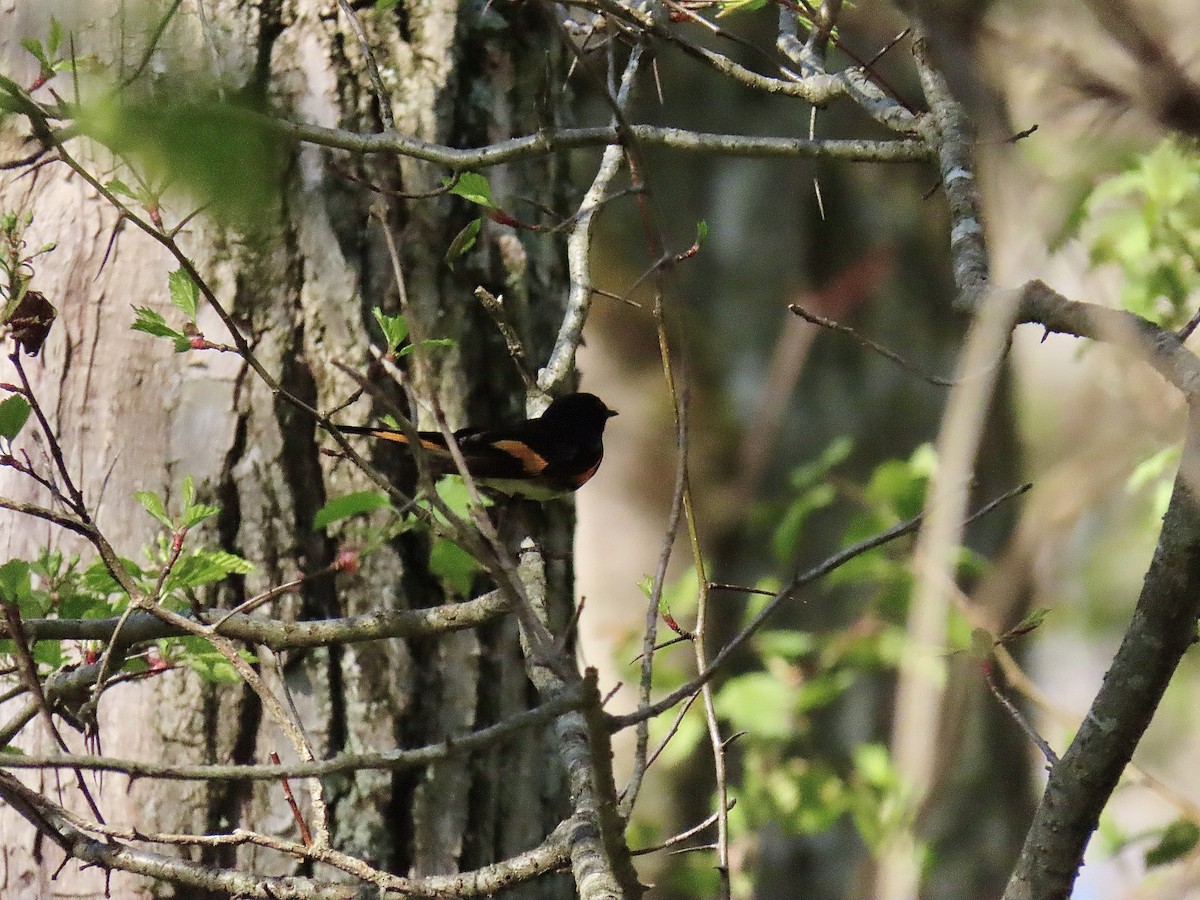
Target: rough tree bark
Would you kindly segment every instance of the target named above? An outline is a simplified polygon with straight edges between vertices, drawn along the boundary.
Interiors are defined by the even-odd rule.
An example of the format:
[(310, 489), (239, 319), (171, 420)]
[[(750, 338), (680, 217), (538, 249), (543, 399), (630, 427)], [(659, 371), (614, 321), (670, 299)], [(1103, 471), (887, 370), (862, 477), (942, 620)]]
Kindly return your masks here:
[[(32, 375), (99, 524), (131, 558), (156, 530), (130, 493), (148, 489), (172, 499), (184, 475), (194, 475), (205, 497), (223, 506), (213, 537), (260, 568), (219, 597), (225, 607), (332, 560), (338, 547), (310, 527), (313, 514), (330, 495), (367, 486), (346, 464), (321, 455), (316, 423), (272, 395), (234, 354), (173, 355), (167, 343), (129, 331), (134, 303), (166, 310), (166, 275), (175, 265), (163, 249), (131, 227), (65, 166), (50, 165), (23, 179), (0, 172), (0, 208), (34, 212), (29, 243), (59, 242), (51, 262), (39, 268), (37, 287), (57, 305), (61, 317)], [(196, 218), (180, 240), (252, 341), (256, 354), (287, 390), (323, 409), (333, 408), (355, 388), (332, 362), (367, 370), (371, 306), (397, 311), (396, 285), (367, 190), (331, 170), (332, 154), (311, 146), (293, 151), (278, 201), (256, 214), (252, 236)], [(535, 9), (429, 0), (362, 18), (401, 133), (452, 146), (470, 146), (536, 130), (559, 110), (559, 44)], [(534, 732), (525, 740), (409, 775), (371, 772), (325, 783), (336, 846), (396, 872), (445, 873), (494, 861), (536, 845), (561, 817), (566, 793), (554, 745)], [(424, 744), (499, 720), (531, 702), (514, 622), (420, 644), (391, 641), (294, 653), (277, 660), (318, 752)], [(546, 353), (564, 290), (564, 268), (554, 242), (483, 230), (478, 250), (451, 273), (441, 258), (468, 216), (463, 202), (446, 198), (387, 201), (387, 220), (399, 243), (412, 314), (426, 335), (455, 338), (459, 347), (435, 357), (419, 394), (439, 398), (453, 426), (521, 412), (519, 382), (500, 339), (470, 293), (476, 283), (505, 294), (517, 325), (534, 353)], [(360, 44), (336, 2), (232, 0), (178, 8), (151, 58), (151, 73), (188, 60), (219, 79), (221, 88), (302, 112), (307, 121), (368, 131), (378, 129), (381, 115)], [(289, 752), (249, 689), (203, 687), (181, 671), (107, 694), (99, 710), (104, 751), (144, 759), (250, 762), (272, 749)], [(207, 832), (244, 818), (273, 833), (294, 827), (277, 784), (152, 782), (107, 778), (95, 792), (108, 819), (165, 831)], [(427, 571), (428, 547), (401, 542), (370, 557), (357, 576), (315, 580), (274, 608), (282, 618), (438, 605), (444, 589)], [(89, 21), (72, 20), (69, 9), (4, 11), (0, 53), (8, 72), (20, 72), (18, 36), (45, 33), (51, 11), (77, 30), (79, 49), (132, 67), (148, 46), (152, 23), (127, 21), (115, 2), (106, 17), (89, 5)], [(29, 825), (0, 808), (0, 841), (7, 849), (5, 896), (104, 895), (105, 875), (70, 864), (50, 886), (62, 857), (56, 849), (29, 844)], [(493, 191), (553, 207), (564, 182), (555, 157), (492, 171)], [(442, 171), (415, 160), (360, 162), (342, 154), (337, 168), (393, 190), (419, 195), (437, 187)], [(0, 554), (26, 557), (47, 544), (87, 553), (86, 548), (39, 524), (7, 518), (0, 533)], [(291, 864), (265, 850), (216, 848), (208, 860), (269, 874)], [(560, 513), (539, 524), (551, 548), (569, 550), (571, 517)], [(115, 897), (149, 896), (146, 882), (117, 874), (110, 884)], [(0, 490), (19, 499), (29, 493), (12, 473), (0, 470)], [(211, 341), (225, 340), (216, 317), (202, 312), (199, 325)], [(563, 881), (532, 887), (530, 896), (557, 894)], [(38, 735), (27, 751), (50, 750), (45, 733)], [(15, 158), (23, 148), (6, 138), (2, 155)], [(559, 589), (570, 580), (569, 565), (559, 565)], [(369, 415), (365, 401), (345, 414)], [(101, 173), (105, 159), (84, 156)]]

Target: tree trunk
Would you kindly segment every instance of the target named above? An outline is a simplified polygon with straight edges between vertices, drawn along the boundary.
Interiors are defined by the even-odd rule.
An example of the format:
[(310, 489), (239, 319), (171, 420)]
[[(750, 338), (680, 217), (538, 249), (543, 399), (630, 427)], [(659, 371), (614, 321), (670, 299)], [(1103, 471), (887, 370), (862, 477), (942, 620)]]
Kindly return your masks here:
[[(58, 307), (59, 319), (30, 373), (90, 508), (121, 554), (134, 559), (160, 529), (130, 497), (135, 490), (152, 490), (177, 504), (180, 481), (189, 474), (222, 511), (207, 539), (256, 563), (255, 573), (228, 581), (208, 601), (229, 608), (274, 585), (332, 563), (340, 541), (311, 530), (312, 516), (329, 497), (370, 486), (347, 462), (319, 453), (324, 440), (310, 417), (275, 396), (234, 353), (172, 353), (169, 342), (131, 331), (132, 305), (154, 307), (170, 319), (166, 275), (176, 264), (160, 246), (127, 224), (80, 178), (59, 163), (19, 179), (0, 172), (0, 209), (33, 211), (28, 245), (57, 241), (57, 250), (37, 262), (34, 285)], [(283, 389), (323, 410), (334, 409), (356, 389), (334, 361), (368, 371), (368, 344), (380, 341), (369, 309), (399, 310), (396, 284), (380, 226), (368, 212), (377, 195), (343, 173), (404, 194), (429, 193), (447, 172), (416, 160), (359, 159), (308, 146), (293, 149), (277, 201), (257, 211), (252, 228), (234, 229), (197, 217), (180, 241)], [(471, 294), (477, 283), (501, 294), (534, 359), (545, 358), (565, 293), (565, 267), (552, 237), (521, 238), (486, 221), (476, 248), (449, 269), (443, 258), (454, 236), (473, 216), (465, 201), (446, 196), (384, 201), (399, 248), (414, 334), (455, 339), (457, 347), (433, 353), (415, 385), (418, 396), (438, 399), (454, 428), (522, 412), (520, 382), (499, 335)], [(497, 721), (531, 703), (514, 621), (421, 643), (386, 642), (259, 656), (264, 677), (288, 686), (317, 754), (421, 745)], [(549, 735), (534, 732), (502, 747), (407, 774), (371, 772), (324, 781), (334, 846), (398, 873), (448, 873), (485, 864), (537, 845), (565, 811), (564, 775)], [(536, 12), (514, 4), (462, 4), (431, 0), (376, 14), (365, 4), (359, 15), (391, 96), (396, 132), (451, 146), (469, 146), (538, 130), (559, 107), (559, 42)], [(336, 3), (238, 2), (180, 6), (150, 60), (152, 73), (195, 59), (227, 95), (258, 96), (302, 120), (366, 131), (379, 127), (380, 111), (360, 45)], [(254, 762), (289, 749), (248, 688), (203, 686), (191, 672), (177, 671), (108, 692), (100, 705), (100, 736), (105, 754), (175, 762)], [(107, 777), (90, 785), (109, 823), (167, 832), (222, 831), (242, 822), (270, 834), (294, 835), (295, 824), (277, 783), (163, 782)], [(404, 536), (366, 559), (358, 574), (316, 578), (269, 609), (280, 618), (310, 618), (439, 605), (448, 591), (428, 570), (428, 541)], [(6, 896), (46, 896), (62, 857), (57, 848), (30, 846), (28, 825), (7, 808), (0, 810), (0, 841), (8, 848)], [(557, 209), (564, 182), (555, 158), (492, 171), (492, 193), (510, 207), (521, 197)], [(39, 546), (60, 546), (89, 556), (89, 549), (52, 528), (4, 513), (0, 533), (3, 558), (32, 558)], [(118, 59), (117, 24), (138, 38), (123, 62), (128, 73), (146, 49), (151, 27), (97, 17), (76, 33), (77, 53)], [(191, 857), (262, 873), (292, 871), (292, 862), (269, 850), (218, 848)], [(22, 10), (2, 14), (0, 57), (20, 58), (17, 38), (46, 30)], [(53, 886), (77, 896), (103, 896), (105, 873), (68, 864)], [(536, 525), (551, 554), (570, 550), (571, 516), (553, 511)], [(78, 139), (69, 148), (103, 180), (110, 166), (105, 153)], [(0, 469), (0, 494), (47, 501), (12, 472)], [(117, 874), (110, 883), (113, 897), (150, 896), (148, 883)], [(211, 342), (229, 341), (213, 311), (201, 308), (198, 325)], [(20, 739), (27, 752), (53, 750), (36, 723)], [(548, 880), (528, 889), (533, 897), (569, 892), (564, 882)], [(373, 412), (364, 400), (339, 415), (342, 421), (368, 418)], [(570, 565), (563, 564), (555, 597), (569, 597)], [(163, 213), (175, 224), (189, 209), (177, 199)], [(4, 159), (28, 152), (7, 140)]]

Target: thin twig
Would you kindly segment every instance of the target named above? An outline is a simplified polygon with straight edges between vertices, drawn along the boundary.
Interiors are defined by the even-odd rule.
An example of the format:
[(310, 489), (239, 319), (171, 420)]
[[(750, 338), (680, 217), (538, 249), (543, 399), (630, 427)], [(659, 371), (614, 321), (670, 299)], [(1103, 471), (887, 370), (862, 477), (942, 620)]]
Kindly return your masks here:
[[(590, 261), (592, 227), (596, 212), (601, 208), (610, 185), (625, 158), (626, 150), (620, 143), (606, 147), (597, 171), (574, 216), (567, 240), (567, 254), (570, 283), (565, 311), (555, 343), (545, 366), (538, 374), (537, 383), (542, 390), (548, 393), (565, 380), (574, 367), (575, 355), (581, 342), (593, 295)], [(641, 50), (640, 46), (634, 48), (622, 76), (617, 95), (612, 101), (618, 109), (628, 101), (641, 58)], [(573, 42), (567, 37), (567, 45), (574, 48)]]
[(490, 316), (503, 338), (510, 357), (513, 361), (528, 393), (539, 389), (537, 383), (529, 373), (524, 348), (512, 325), (508, 320), (504, 310), (502, 298), (492, 294), (482, 286), (478, 286), (474, 293)]
[[(648, 705), (652, 696), (653, 663), (656, 650), (657, 628), (661, 601), (672, 551), (682, 517), (687, 455), (686, 407), (676, 421), (676, 478), (670, 509), (646, 610), (641, 665), (639, 706)], [(627, 818), (632, 812), (648, 765), (649, 724), (648, 720), (638, 723), (632, 772), (622, 797), (622, 814)]]
[[(710, 681), (734, 653), (758, 632), (779, 606), (793, 597), (799, 589), (826, 576), (851, 560), (899, 538), (917, 531), (924, 519), (921, 514), (839, 551), (793, 579), (769, 600), (758, 613), (711, 661), (706, 668), (690, 681), (649, 706), (627, 714), (610, 716), (609, 725), (614, 731), (635, 725), (644, 718), (653, 718), (697, 693), (702, 685)], [(986, 504), (964, 521), (968, 525), (1030, 489), (1031, 484), (1026, 483), (1008, 491)]]
[(362, 50), (368, 73), (379, 107), (380, 119), (386, 131), (392, 131), (395, 127), (394, 116), (390, 99), (383, 82), (378, 66), (364, 30), (353, 8), (347, 0), (338, 0), (339, 7), (348, 20)]
[(1058, 756), (1048, 743), (1038, 732), (1021, 711), (1004, 693), (997, 683), (992, 669), (991, 660), (984, 660), (981, 666), (982, 673), (986, 684), (992, 694), (1013, 720), (1037, 747), (1045, 759), (1048, 767), (1052, 767), (1058, 763)]
[[(287, 777), (280, 777), (280, 784), (289, 807), (297, 824), (303, 845), (308, 847), (313, 845), (312, 835), (296, 801)], [(271, 750), (269, 757), (274, 765), (281, 765), (280, 757), (277, 752)]]
[[(634, 856), (644, 855), (671, 847), (688, 839), (714, 824), (719, 814), (715, 812), (701, 822), (682, 832), (657, 844), (631, 851)], [(729, 810), (736, 806), (736, 801), (730, 801)]]
[(945, 379), (928, 373), (899, 354), (866, 337), (853, 328), (808, 311), (799, 304), (790, 304), (788, 309), (801, 318), (811, 323), (830, 330), (848, 335), (869, 349), (934, 385), (944, 387), (952, 387), (959, 382), (953, 379)]

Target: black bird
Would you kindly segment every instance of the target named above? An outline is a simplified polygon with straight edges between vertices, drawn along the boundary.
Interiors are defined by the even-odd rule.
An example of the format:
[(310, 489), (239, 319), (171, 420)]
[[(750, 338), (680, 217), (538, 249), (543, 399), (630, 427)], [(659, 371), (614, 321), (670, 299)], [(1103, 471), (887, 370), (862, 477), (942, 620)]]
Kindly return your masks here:
[[(471, 477), (481, 485), (502, 493), (543, 500), (571, 493), (583, 485), (597, 472), (603, 457), (603, 434), (608, 418), (618, 415), (593, 394), (581, 392), (555, 399), (540, 416), (489, 429), (466, 428), (453, 432)], [(459, 474), (442, 433), (421, 431), (418, 435), (434, 475)], [(367, 426), (337, 426), (340, 431), (349, 434), (362, 434), (407, 445), (408, 437), (400, 430)]]

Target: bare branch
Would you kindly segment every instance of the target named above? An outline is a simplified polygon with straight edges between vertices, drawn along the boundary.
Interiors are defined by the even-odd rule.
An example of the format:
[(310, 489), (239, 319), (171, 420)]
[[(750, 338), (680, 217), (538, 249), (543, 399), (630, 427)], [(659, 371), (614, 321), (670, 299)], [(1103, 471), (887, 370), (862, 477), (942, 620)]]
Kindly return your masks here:
[(561, 715), (579, 707), (582, 701), (582, 690), (577, 684), (534, 708), (514, 715), (494, 725), (435, 744), (413, 749), (368, 753), (341, 754), (331, 759), (281, 764), (264, 764), (196, 765), (150, 762), (91, 755), (61, 755), (49, 756), (17, 755), (0, 757), (0, 768), (25, 769), (60, 769), (67, 768), (120, 773), (130, 777), (177, 781), (270, 780), (281, 778), (310, 778), (357, 771), (375, 770), (396, 772), (419, 768), (444, 759), (486, 749), (518, 735), (525, 730), (543, 725)]

